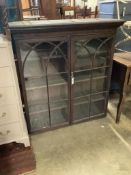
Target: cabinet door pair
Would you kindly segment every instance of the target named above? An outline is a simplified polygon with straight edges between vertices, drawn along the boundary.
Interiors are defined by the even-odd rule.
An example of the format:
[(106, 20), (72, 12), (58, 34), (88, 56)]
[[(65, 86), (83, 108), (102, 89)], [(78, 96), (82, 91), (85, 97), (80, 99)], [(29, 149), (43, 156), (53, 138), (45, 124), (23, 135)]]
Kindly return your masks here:
[(23, 95), (25, 103), (26, 109), (26, 115), (28, 115), (32, 132), (39, 130), (51, 128), (70, 124), (95, 117), (105, 115), (106, 111), (107, 99), (109, 87), (110, 71), (111, 59), (109, 47), (111, 42), (110, 38), (87, 38), (82, 36), (80, 37), (72, 37), (71, 42), (64, 38), (50, 38), (46, 40), (22, 40), (19, 45), (19, 53), (21, 60), (18, 65), (22, 68), (21, 69), (22, 80), (24, 80), (23, 84)]

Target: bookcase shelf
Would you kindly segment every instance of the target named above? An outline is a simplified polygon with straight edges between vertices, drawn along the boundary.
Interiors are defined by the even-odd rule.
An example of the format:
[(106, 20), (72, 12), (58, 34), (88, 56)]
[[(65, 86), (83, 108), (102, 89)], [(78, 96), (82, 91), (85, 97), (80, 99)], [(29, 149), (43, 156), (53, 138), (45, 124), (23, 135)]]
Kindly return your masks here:
[(28, 121), (29, 131), (32, 132), (45, 130), (72, 124), (82, 121), (89, 120), (92, 118), (98, 118), (106, 116), (111, 73), (113, 46), (113, 40), (116, 28), (124, 21), (102, 21), (97, 19), (94, 21), (85, 19), (83, 20), (73, 20), (45, 21), (27, 22), (23, 23), (19, 22), (10, 25), (13, 40), (16, 47), (15, 48), (16, 56), (18, 60), (19, 81), (21, 86), (21, 92), (25, 109), (25, 115)]
[[(25, 88), (27, 95), (29, 114), (31, 121), (32, 131), (38, 129), (52, 127), (63, 124), (70, 121), (69, 117), (70, 115), (70, 110), (72, 110), (73, 116), (72, 118), (73, 122), (84, 120), (97, 115), (105, 113), (107, 97), (103, 91), (108, 91), (108, 79), (110, 70), (109, 61), (108, 50), (109, 44), (106, 45), (104, 49), (100, 50), (97, 54), (97, 48), (93, 46), (93, 41), (95, 44), (97, 40), (91, 39), (87, 43), (86, 39), (82, 39), (82, 46), (80, 41), (76, 38), (74, 38), (73, 46), (74, 50), (72, 57), (74, 60), (74, 65), (72, 68), (68, 59), (68, 49), (65, 49), (69, 42), (57, 41), (53, 41), (41, 42), (40, 45), (35, 43), (26, 43), (22, 50), (21, 46), (21, 54), (23, 65), (23, 73), (25, 81)], [(87, 55), (87, 53), (83, 52), (83, 44), (85, 41), (84, 48), (86, 44), (86, 46), (91, 53), (91, 55)], [(98, 46), (106, 39), (104, 38), (100, 38)], [(74, 49), (77, 48), (77, 43), (79, 43), (79, 52)], [(25, 49), (26, 44), (28, 47)]]

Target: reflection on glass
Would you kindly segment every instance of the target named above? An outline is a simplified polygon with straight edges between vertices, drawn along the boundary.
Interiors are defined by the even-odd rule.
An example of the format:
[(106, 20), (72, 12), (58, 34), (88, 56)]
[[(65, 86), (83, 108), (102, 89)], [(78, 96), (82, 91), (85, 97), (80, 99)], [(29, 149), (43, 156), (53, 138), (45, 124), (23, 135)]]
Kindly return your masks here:
[(43, 129), (49, 127), (60, 125), (68, 121), (68, 103), (69, 105), (68, 98), (68, 75), (67, 42), (58, 41), (51, 42), (33, 43), (29, 43), (21, 44), (20, 52), (21, 54), (22, 65), (25, 82), (25, 87), (26, 89), (29, 112), (31, 127), (32, 131), (37, 130)]
[(90, 95), (89, 97), (90, 89), (90, 81), (83, 81), (85, 82), (78, 81), (80, 82), (76, 82), (74, 86), (74, 98), (73, 102), (74, 114), (74, 120), (80, 120), (84, 118), (89, 117), (89, 107)]
[(50, 127), (55, 127), (69, 122), (69, 106), (70, 106), (68, 90), (69, 90), (69, 74), (71, 74), (72, 81), (71, 92), (73, 99), (71, 99), (71, 104), (73, 116), (73, 120), (76, 121), (86, 119), (88, 119), (90, 116), (97, 115), (104, 112), (104, 110), (106, 95), (104, 95), (100, 99), (97, 93), (102, 93), (104, 91), (108, 91), (108, 87), (109, 67), (109, 56), (108, 50), (109, 46), (107, 38), (101, 38), (99, 39), (82, 39), (74, 41), (74, 51), (72, 60), (73, 70), (69, 71), (68, 47), (68, 43), (64, 41), (29, 42), (25, 42), (20, 45), (20, 50), (22, 65), (23, 73), (25, 81), (25, 85), (29, 110), (30, 121), (31, 123), (32, 131)]
[(60, 46), (54, 50), (52, 54), (54, 56), (50, 58), (48, 62), (48, 69), (47, 69), (49, 88), (49, 98), (50, 104), (51, 124), (52, 126), (56, 126), (62, 124), (66, 122), (68, 122), (68, 115), (69, 117), (68, 110), (68, 102), (69, 104), (68, 97), (68, 70), (67, 47), (67, 43), (58, 43), (56, 44)]
[(34, 114), (36, 115), (30, 114), (30, 116), (31, 130), (34, 131), (36, 131), (42, 129), (48, 128), (50, 124), (49, 119), (49, 115), (47, 110), (46, 112), (42, 112), (37, 114), (38, 113)]
[(80, 96), (74, 99), (74, 120), (81, 120), (85, 118), (89, 117), (89, 108), (90, 98), (87, 94), (87, 97), (86, 95), (84, 96)]
[(100, 78), (102, 77), (94, 79), (92, 81), (92, 87), (91, 92), (94, 93), (106, 91), (108, 90), (108, 79), (106, 78)]
[[(95, 39), (78, 39), (74, 41), (74, 56), (75, 60), (74, 75), (75, 81), (73, 91), (74, 102), (73, 107), (73, 114), (74, 120), (80, 120), (87, 118), (91, 115), (97, 115), (101, 113), (103, 113), (106, 96), (103, 96), (103, 99), (99, 101), (98, 99), (96, 100), (92, 99), (95, 97), (95, 95), (97, 99), (99, 96), (94, 93), (98, 93), (105, 91), (108, 91), (108, 82), (109, 70), (110, 60), (108, 51), (109, 45), (109, 39), (105, 38), (97, 38)], [(94, 94), (94, 96), (90, 95)]]
[(87, 42), (89, 41), (83, 40), (78, 40), (80, 41), (76, 41), (75, 44), (75, 70), (83, 70), (91, 68), (92, 62), (90, 53), (87, 47)]
[(90, 84), (91, 72), (90, 70), (92, 66), (91, 56), (89, 51), (87, 47), (86, 46), (88, 42), (88, 40), (80, 40), (74, 42), (75, 51), (74, 55), (75, 59), (74, 76), (75, 81), (73, 89), (73, 94), (74, 98), (73, 102), (73, 120), (81, 120), (89, 117), (89, 111), (90, 99), (89, 95), (90, 93)]
[(109, 56), (108, 51), (109, 46), (108, 42), (105, 41), (108, 39), (104, 38), (99, 38), (101, 39), (97, 38), (99, 39), (94, 39), (89, 41), (86, 46), (88, 49), (93, 59), (92, 61), (93, 67), (97, 67), (108, 66), (109, 64), (109, 59), (110, 61), (108, 54)]
[(99, 115), (100, 114), (104, 114), (105, 112), (106, 98), (106, 93), (102, 93), (97, 95), (96, 94), (91, 96), (91, 116)]

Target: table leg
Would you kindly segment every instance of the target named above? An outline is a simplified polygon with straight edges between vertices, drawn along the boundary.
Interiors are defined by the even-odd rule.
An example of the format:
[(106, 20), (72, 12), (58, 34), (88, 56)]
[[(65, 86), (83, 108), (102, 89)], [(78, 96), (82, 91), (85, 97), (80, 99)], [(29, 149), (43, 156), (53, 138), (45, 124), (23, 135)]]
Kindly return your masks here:
[(121, 92), (120, 97), (119, 103), (117, 109), (116, 123), (119, 123), (122, 110), (123, 110), (124, 102), (125, 102), (126, 94), (125, 92)]
[(120, 93), (120, 97), (117, 109), (116, 123), (119, 123), (120, 119), (121, 113), (123, 109), (126, 97), (128, 82), (128, 78), (129, 72), (127, 68), (124, 81), (122, 83), (121, 92)]

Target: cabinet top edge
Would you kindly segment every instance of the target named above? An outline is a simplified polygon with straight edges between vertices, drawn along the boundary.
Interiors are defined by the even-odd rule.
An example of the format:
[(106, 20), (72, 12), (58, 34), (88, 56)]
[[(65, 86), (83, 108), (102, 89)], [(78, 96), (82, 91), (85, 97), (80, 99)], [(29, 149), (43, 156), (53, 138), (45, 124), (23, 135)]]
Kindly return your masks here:
[(112, 19), (103, 19), (97, 18), (95, 19), (73, 19), (55, 20), (49, 20), (31, 21), (26, 21), (10, 22), (9, 25), (9, 30), (10, 28), (11, 32), (20, 31), (31, 30), (29, 31), (36, 29), (34, 30), (45, 29), (52, 29), (57, 28), (58, 30), (62, 28), (66, 29), (71, 28), (73, 29), (78, 28), (85, 28), (86, 26), (87, 30), (89, 28), (95, 28), (93, 29), (102, 28), (104, 25), (106, 29), (107, 28), (109, 27), (113, 28), (116, 28), (120, 26), (125, 22), (124, 20)]

